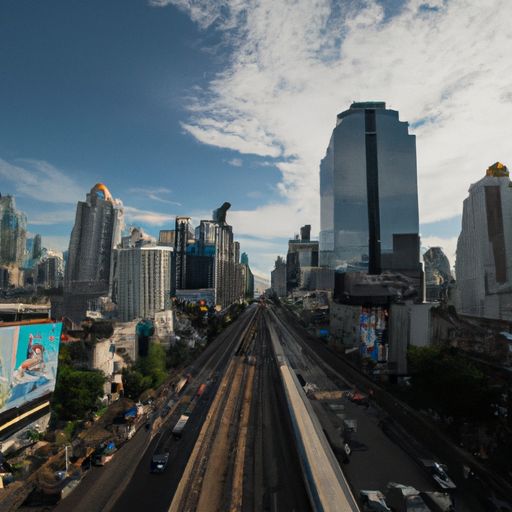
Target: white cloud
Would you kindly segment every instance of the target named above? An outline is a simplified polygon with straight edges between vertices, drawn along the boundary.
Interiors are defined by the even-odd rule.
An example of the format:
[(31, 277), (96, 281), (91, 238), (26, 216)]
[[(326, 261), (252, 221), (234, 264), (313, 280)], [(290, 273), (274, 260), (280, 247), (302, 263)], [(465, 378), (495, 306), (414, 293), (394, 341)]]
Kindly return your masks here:
[(29, 213), (27, 217), (28, 217), (28, 225), (47, 225), (64, 224), (73, 223), (75, 219), (75, 209), (68, 209), (66, 210), (50, 211), (46, 211), (34, 213)]
[(167, 195), (173, 192), (169, 189), (164, 187), (146, 188), (137, 187), (129, 189), (128, 192), (132, 194), (142, 195), (154, 201), (172, 205), (181, 206), (181, 203), (167, 199), (161, 197), (161, 195)]
[(385, 100), (390, 107), (400, 111), (400, 118), (414, 124), (417, 137), (419, 181), (420, 217), (424, 223), (448, 218), (460, 213), (469, 185), (479, 179), (487, 166), (497, 160), (512, 164), (512, 145), (505, 135), (512, 115), (512, 58), (512, 35), (508, 26), (512, 13), (512, 3), (508, 0), (449, 0), (405, 0), (403, 8), (389, 19), (382, 1), (341, 2), (333, 0), (263, 0), (251, 2), (236, 0), (153, 0), (152, 5), (177, 5), (202, 27), (215, 27), (223, 32), (232, 52), (229, 64), (196, 99), (184, 128), (201, 142), (246, 153), (285, 159), (277, 165), (283, 176), (279, 189), (283, 197), (283, 205), (272, 204), (253, 211), (230, 212), (244, 232), (287, 237), (303, 223), (312, 223), (314, 232), (319, 230), (318, 166), (327, 146), (337, 113), (348, 108), (352, 100)]
[(126, 219), (129, 223), (141, 223), (154, 226), (161, 226), (167, 224), (171, 222), (174, 223), (175, 215), (139, 209), (134, 207), (124, 206), (124, 210)]
[(68, 250), (69, 244), (69, 236), (57, 236), (59, 235), (52, 236), (42, 235), (42, 246), (48, 249), (55, 250), (63, 252)]
[(228, 164), (236, 167), (240, 167), (243, 165), (243, 161), (239, 158), (234, 158), (227, 161)]
[(84, 190), (75, 181), (60, 170), (45, 161), (22, 159), (24, 160), (18, 160), (16, 165), (0, 159), (0, 179), (10, 182), (17, 194), (35, 199), (39, 201), (55, 203), (75, 203), (84, 196)]

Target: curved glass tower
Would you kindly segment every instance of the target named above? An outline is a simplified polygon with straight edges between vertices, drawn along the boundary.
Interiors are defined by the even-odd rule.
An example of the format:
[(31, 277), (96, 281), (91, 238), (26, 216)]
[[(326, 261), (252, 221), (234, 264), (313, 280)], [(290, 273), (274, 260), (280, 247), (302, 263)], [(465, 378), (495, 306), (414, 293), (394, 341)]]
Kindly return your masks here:
[(372, 274), (377, 274), (384, 270), (406, 271), (419, 269), (419, 232), (415, 135), (408, 134), (408, 123), (400, 121), (397, 111), (387, 109), (384, 102), (352, 103), (349, 109), (339, 114), (326, 154), (320, 166), (321, 218), (320, 247), (320, 265), (346, 271), (367, 271)]

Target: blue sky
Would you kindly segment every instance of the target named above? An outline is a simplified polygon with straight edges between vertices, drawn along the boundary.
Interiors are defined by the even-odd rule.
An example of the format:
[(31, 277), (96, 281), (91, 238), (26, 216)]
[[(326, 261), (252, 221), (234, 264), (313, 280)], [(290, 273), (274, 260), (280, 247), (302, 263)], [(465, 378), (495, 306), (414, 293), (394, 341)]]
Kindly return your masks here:
[(15, 194), (18, 207), (28, 214), (30, 231), (43, 234), (47, 247), (66, 248), (76, 204), (96, 182), (103, 181), (125, 205), (129, 224), (142, 226), (153, 235), (171, 226), (175, 214), (190, 214), (198, 221), (227, 199), (234, 206), (228, 217), (256, 272), (267, 275), (276, 256), (286, 252), (286, 241), (305, 223), (312, 223), (314, 235), (319, 228), (318, 163), (324, 152), (338, 112), (347, 108), (352, 100), (383, 99), (414, 127), (417, 136), (421, 230), (424, 245), (441, 244), (452, 257), (464, 198), (469, 187), (496, 160), (512, 163), (510, 139), (503, 136), (512, 113), (511, 40), (506, 22), (512, 6), (507, 0), (493, 0), (484, 8), (475, 0), (346, 1), (264, 0), (244, 3), (226, 0), (169, 0), (51, 1), (6, 0), (0, 8), (0, 192)]

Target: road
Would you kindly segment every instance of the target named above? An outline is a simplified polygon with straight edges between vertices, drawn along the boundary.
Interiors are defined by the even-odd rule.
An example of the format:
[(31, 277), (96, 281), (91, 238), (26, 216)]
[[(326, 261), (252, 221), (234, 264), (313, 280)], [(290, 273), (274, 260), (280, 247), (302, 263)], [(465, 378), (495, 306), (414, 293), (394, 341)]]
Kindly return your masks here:
[[(94, 467), (88, 471), (79, 486), (55, 508), (55, 512), (89, 512), (115, 510), (144, 510), (150, 502), (155, 510), (167, 510), (198, 433), (218, 384), (218, 379), (235, 347), (238, 338), (249, 323), (255, 311), (255, 306), (247, 310), (212, 342), (185, 373), (191, 373), (193, 378), (182, 394), (181, 400), (190, 398), (208, 374), (212, 379), (209, 387), (198, 402), (190, 419), (187, 431), (180, 441), (176, 441), (172, 438), (171, 431), (180, 414), (180, 403), (153, 438), (143, 429), (139, 430), (134, 438), (118, 451), (112, 461), (103, 467)], [(154, 452), (167, 447), (171, 450), (171, 458), (169, 470), (163, 475), (154, 475), (149, 473), (151, 458)]]
[[(193, 397), (202, 383), (209, 381), (207, 389), (197, 402), (180, 439), (175, 439), (171, 430), (178, 420), (181, 413), (181, 408), (177, 408), (158, 438), (154, 440), (137, 467), (134, 476), (112, 509), (115, 512), (125, 512), (129, 510), (145, 510), (148, 506), (151, 511), (167, 511), (169, 508), (183, 473), (193, 449), (226, 367), (236, 349), (239, 340), (249, 325), (255, 312), (253, 306), (237, 320), (218, 338), (208, 348), (191, 366), (190, 371), (195, 374), (194, 381), (184, 391), (186, 397)], [(150, 463), (153, 453), (170, 452), (170, 462), (165, 472), (161, 474), (150, 474)]]
[[(343, 469), (356, 495), (363, 489), (379, 489), (384, 491), (388, 482), (392, 481), (413, 486), (419, 490), (426, 491), (436, 489), (432, 479), (415, 458), (410, 446), (415, 446), (415, 453), (420, 445), (423, 453), (433, 453), (425, 446), (429, 441), (420, 437), (414, 438), (413, 432), (408, 432), (411, 439), (400, 439), (400, 436), (388, 435), (379, 425), (379, 421), (388, 414), (374, 403), (367, 408), (344, 399), (335, 405), (342, 408), (337, 410), (325, 402), (322, 406), (333, 421), (335, 416), (341, 413), (344, 418), (357, 420), (357, 431), (353, 437), (354, 444), (349, 463), (344, 465)], [(303, 329), (292, 314), (280, 308), (273, 308), (278, 318), (278, 326), (284, 341), (283, 347), (296, 367), (297, 372), (302, 372), (306, 381), (316, 381), (324, 388), (330, 384), (335, 389), (353, 388), (356, 377), (353, 371), (348, 373), (347, 364), (325, 346), (323, 342), (313, 337)], [(457, 510), (479, 512), (484, 510), (479, 502), (480, 496), (469, 486), (465, 486), (454, 493)], [(448, 471), (453, 479), (455, 471)], [(437, 460), (444, 454), (438, 454)], [(344, 459), (340, 455), (340, 462)]]

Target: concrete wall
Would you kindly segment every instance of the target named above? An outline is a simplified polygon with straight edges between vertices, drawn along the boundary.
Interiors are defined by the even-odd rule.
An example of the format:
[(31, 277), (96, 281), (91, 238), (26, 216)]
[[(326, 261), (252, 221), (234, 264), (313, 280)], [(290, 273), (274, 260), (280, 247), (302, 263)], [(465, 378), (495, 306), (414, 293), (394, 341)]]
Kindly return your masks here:
[(330, 301), (330, 326), (331, 334), (335, 339), (335, 344), (342, 344), (348, 347), (359, 346), (360, 338), (360, 321), (361, 307), (357, 306), (340, 304)]
[(407, 304), (392, 304), (390, 308), (389, 321), (388, 344), (389, 344), (388, 363), (389, 368), (392, 373), (403, 374), (407, 374), (407, 351), (410, 327), (409, 322), (409, 310)]

